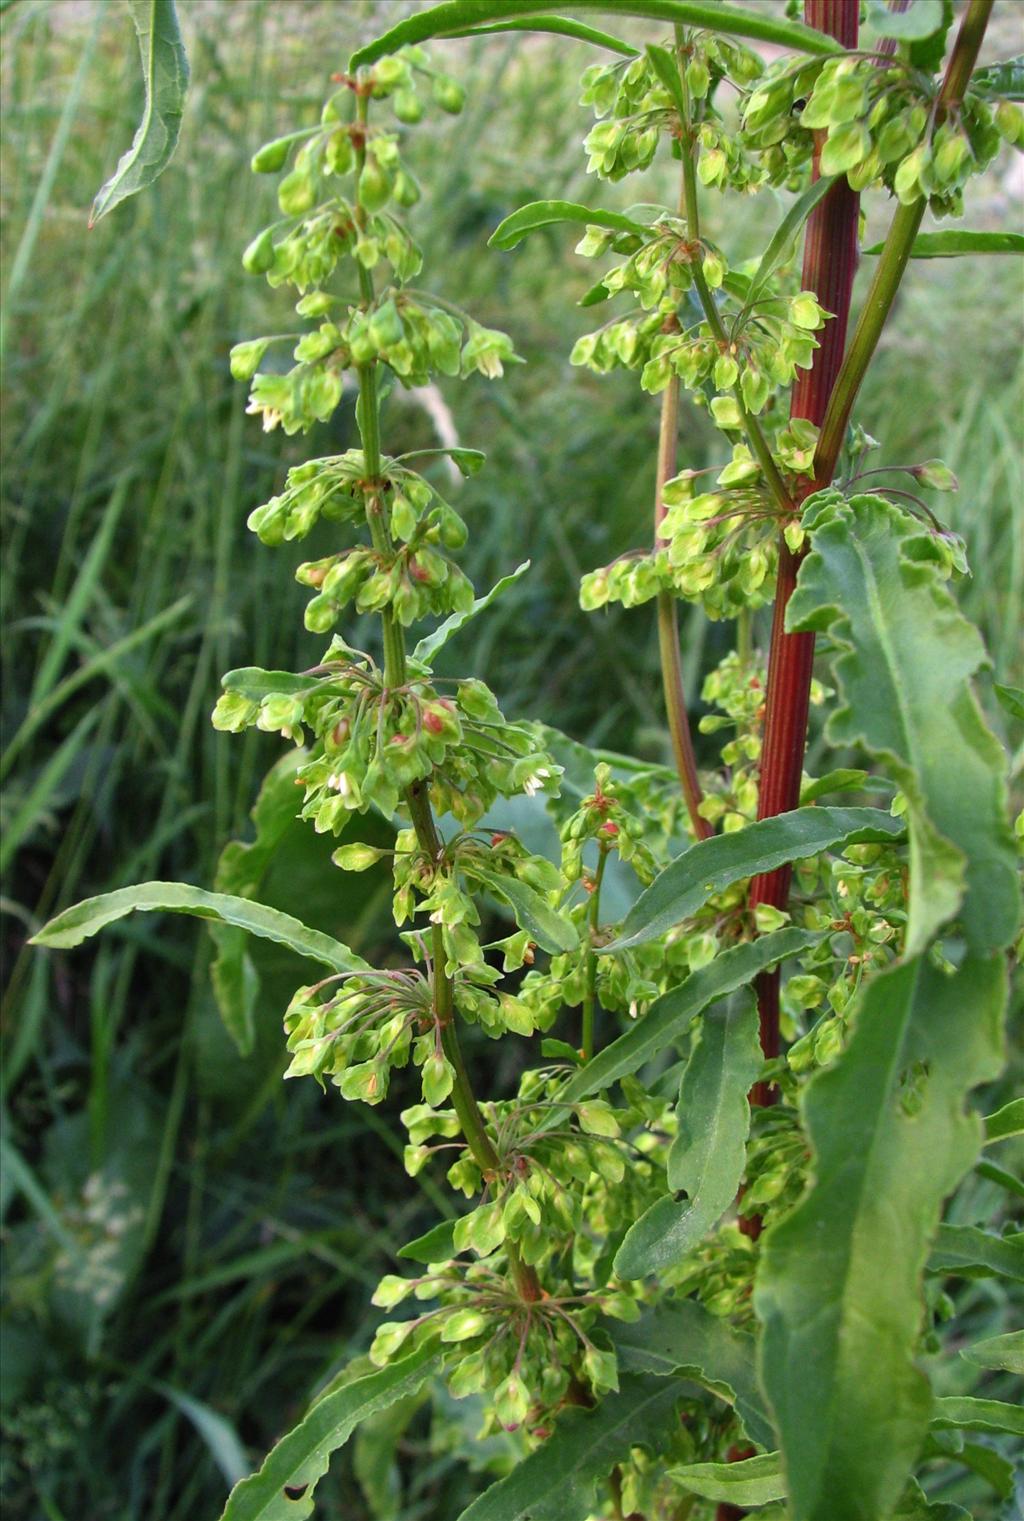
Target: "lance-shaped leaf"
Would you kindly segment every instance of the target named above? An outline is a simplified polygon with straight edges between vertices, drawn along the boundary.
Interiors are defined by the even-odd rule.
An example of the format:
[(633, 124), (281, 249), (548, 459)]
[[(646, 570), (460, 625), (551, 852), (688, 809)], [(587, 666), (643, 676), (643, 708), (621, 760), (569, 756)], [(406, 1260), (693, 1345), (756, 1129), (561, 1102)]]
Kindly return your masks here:
[(549, 15), (540, 15), (531, 17), (513, 17), (486, 25), (471, 26), (445, 34), (452, 37), (485, 35), (514, 31), (533, 31), (565, 36), (594, 45), (626, 57), (635, 57), (638, 51), (625, 41), (606, 32), (567, 18)]
[(621, 17), (636, 17), (710, 30), (769, 42), (813, 54), (827, 54), (842, 51), (833, 38), (802, 24), (754, 12), (717, 0), (572, 0), (572, 4), (552, 5), (549, 0), (446, 0), (441, 4), (415, 12), (373, 42), (351, 54), (350, 65), (353, 70), (411, 44), (421, 43), (435, 37), (451, 36), (505, 20), (525, 18), (535, 13), (545, 17), (565, 11)]
[(519, 565), (515, 571), (503, 577), (484, 595), (475, 599), (469, 608), (452, 614), (431, 633), (419, 641), (412, 652), (412, 660), (422, 664), (429, 664), (438, 651), (463, 627), (489, 606), (509, 587), (521, 579), (529, 569), (531, 562), (527, 560)]
[(656, 1201), (629, 1229), (615, 1258), (615, 1272), (629, 1280), (676, 1265), (703, 1239), (734, 1201), (744, 1171), (750, 1114), (747, 1095), (764, 1061), (759, 1039), (757, 1010), (752, 996), (746, 991), (704, 1012), (698, 1037), (683, 1073), (677, 1110), (679, 1128), (668, 1155), (668, 1185), (674, 1191), (686, 1191), (686, 1200), (678, 1201), (670, 1195)]
[(975, 1365), (988, 1369), (1010, 1372), (1024, 1377), (1024, 1329), (985, 1339), (961, 1350), (961, 1356)]
[(696, 844), (672, 861), (641, 894), (624, 921), (619, 937), (601, 950), (612, 953), (655, 939), (697, 911), (709, 897), (731, 885), (790, 862), (858, 843), (896, 841), (904, 833), (904, 824), (877, 808), (814, 807), (798, 809), (750, 824), (742, 830), (711, 837)]
[(542, 227), (567, 223), (597, 226), (609, 230), (629, 233), (643, 237), (649, 232), (647, 227), (625, 215), (611, 211), (590, 208), (574, 203), (558, 200), (546, 200), (528, 204), (504, 219), (490, 236), (489, 245), (504, 250), (512, 249), (530, 233)]
[[(1011, 232), (996, 232), (961, 230), (951, 230), (935, 233), (918, 234), (911, 247), (910, 257), (918, 259), (955, 257), (965, 255), (1024, 254), (1024, 235)], [(885, 243), (879, 243), (864, 250), (866, 255), (879, 255), (885, 247)]]
[(966, 1397), (946, 1397), (935, 1400), (930, 1429), (946, 1430), (954, 1429), (996, 1433), (1007, 1433), (1024, 1437), (1024, 1408), (1001, 1401)]
[(674, 1407), (686, 1388), (679, 1381), (651, 1376), (624, 1375), (618, 1392), (605, 1397), (594, 1410), (569, 1409), (560, 1418), (553, 1434), (512, 1471), (463, 1511), (458, 1521), (585, 1521), (593, 1512), (598, 1491), (614, 1467), (628, 1457), (631, 1448), (639, 1445), (657, 1453), (671, 1435)]
[(799, 233), (815, 207), (831, 189), (835, 177), (824, 176), (814, 181), (798, 198), (789, 209), (768, 243), (750, 283), (744, 306), (749, 310), (764, 295), (774, 272), (792, 254)]
[(986, 1146), (1005, 1139), (1024, 1134), (1024, 1098), (1019, 1098), (1010, 1101), (993, 1114), (986, 1117), (984, 1121)]
[(676, 1466), (670, 1469), (671, 1476), (682, 1488), (705, 1499), (742, 1507), (760, 1506), (785, 1497), (786, 1487), (782, 1472), (779, 1453), (773, 1452), (733, 1462), (717, 1463), (713, 1462)]
[(1024, 1282), (1024, 1233), (999, 1236), (972, 1226), (941, 1225), (936, 1233), (928, 1263), (929, 1272), (967, 1277), (1000, 1276)]
[(130, 148), (121, 158), (113, 175), (101, 188), (94, 201), (90, 217), (90, 227), (122, 201), (151, 184), (168, 164), (177, 144), (189, 77), (189, 68), (177, 21), (174, 0), (128, 0), (138, 39), (145, 89), (145, 104), (143, 116)]
[(754, 1307), (762, 1323), (761, 1378), (780, 1435), (795, 1521), (875, 1521), (893, 1510), (919, 1450), (932, 1410), (928, 1384), (913, 1362), (922, 1316), (920, 1290), (927, 1255), (944, 1200), (977, 1157), (981, 1141), (980, 1119), (964, 1109), (971, 1088), (996, 1076), (1002, 1065), (1001, 1017), (1007, 990), (999, 958), (968, 957), (951, 976), (921, 957), (893, 967), (870, 981), (857, 1010), (850, 1044), (835, 1065), (816, 1076), (805, 1089), (804, 1118), (813, 1151), (810, 1188), (794, 1209), (764, 1234)]
[(979, 68), (971, 77), (970, 90), (988, 99), (1006, 99), (1014, 101), (1024, 101), (1024, 53), (1013, 58)]
[(313, 1514), (315, 1487), (327, 1470), (331, 1455), (346, 1443), (356, 1426), (369, 1416), (417, 1392), (439, 1363), (438, 1343), (434, 1339), (399, 1361), (342, 1387), (316, 1403), (302, 1421), (273, 1448), (258, 1472), (235, 1485), (222, 1512), (221, 1521), (303, 1521)]
[(711, 1390), (735, 1408), (750, 1439), (765, 1448), (775, 1447), (775, 1438), (756, 1379), (756, 1344), (753, 1337), (734, 1329), (728, 1321), (712, 1314), (698, 1300), (661, 1300), (633, 1323), (608, 1322), (606, 1327), (614, 1345), (621, 1369), (625, 1371), (684, 1376)]
[(511, 908), (517, 925), (524, 930), (544, 949), (552, 953), (573, 950), (578, 942), (578, 934), (575, 926), (569, 918), (553, 909), (541, 893), (515, 877), (481, 869), (474, 863), (473, 876), (492, 894)]
[(680, 986), (661, 996), (630, 1028), (571, 1076), (559, 1096), (559, 1103), (572, 1104), (609, 1087), (613, 1083), (634, 1072), (680, 1039), (693, 1019), (713, 1002), (750, 984), (760, 972), (814, 944), (821, 937), (814, 932), (786, 928), (722, 952), (712, 962), (692, 973)]
[(1014, 843), (1008, 820), (1004, 752), (984, 721), (969, 679), (986, 658), (979, 634), (960, 614), (931, 557), (931, 542), (919, 524), (881, 497), (859, 496), (846, 503), (832, 494), (819, 499), (805, 521), (812, 541), (787, 612), (788, 629), (829, 630), (840, 651), (833, 668), (843, 699), (829, 719), (826, 735), (837, 747), (862, 746), (882, 757), (907, 798), (911, 872), (906, 954), (916, 955), (963, 904), (962, 923), (969, 948), (980, 953), (1002, 948), (1013, 939), (1019, 919), (1019, 892)]
[(368, 970), (368, 964), (333, 937), (310, 928), (291, 916), (239, 896), (211, 892), (183, 883), (153, 881), (88, 899), (60, 913), (32, 937), (30, 943), (53, 949), (73, 948), (111, 923), (134, 912), (176, 912), (237, 927), (259, 937), (276, 942), (337, 972)]

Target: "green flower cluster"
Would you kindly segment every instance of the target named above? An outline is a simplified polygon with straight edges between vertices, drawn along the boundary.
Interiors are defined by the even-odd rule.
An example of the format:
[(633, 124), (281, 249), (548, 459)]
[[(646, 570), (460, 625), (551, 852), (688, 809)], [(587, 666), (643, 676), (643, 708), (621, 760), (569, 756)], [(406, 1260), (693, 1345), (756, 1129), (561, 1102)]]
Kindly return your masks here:
[(1019, 110), (993, 106), (969, 89), (956, 112), (936, 125), (937, 82), (895, 55), (881, 69), (874, 58), (843, 56), (823, 60), (781, 61), (746, 99), (743, 116), (743, 135), (747, 146), (761, 153), (771, 183), (790, 183), (811, 159), (814, 131), (826, 133), (819, 164), (823, 175), (845, 175), (854, 191), (885, 187), (906, 204), (927, 196), (931, 211), (938, 216), (962, 215), (962, 186), (991, 163), (1003, 139), (1024, 147), (1024, 116)]

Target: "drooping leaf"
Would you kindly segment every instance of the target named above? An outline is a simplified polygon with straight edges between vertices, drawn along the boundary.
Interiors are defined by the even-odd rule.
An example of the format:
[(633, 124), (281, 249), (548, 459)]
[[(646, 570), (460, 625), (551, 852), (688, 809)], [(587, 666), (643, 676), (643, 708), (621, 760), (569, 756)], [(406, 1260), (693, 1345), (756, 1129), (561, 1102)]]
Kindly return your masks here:
[(615, 1258), (615, 1272), (629, 1280), (676, 1265), (698, 1244), (734, 1202), (745, 1164), (749, 1116), (748, 1093), (763, 1063), (755, 1001), (745, 989), (731, 999), (707, 1010), (682, 1078), (677, 1111), (679, 1128), (668, 1155), (668, 1188), (685, 1191), (688, 1197), (679, 1203), (670, 1195), (656, 1201), (629, 1229)]
[(1009, 1372), (1024, 1377), (1024, 1329), (985, 1339), (961, 1350), (960, 1355), (968, 1361), (982, 1368)]
[(971, 1226), (941, 1225), (936, 1234), (928, 1264), (929, 1272), (971, 1277), (999, 1275), (1018, 1281), (1024, 1281), (1024, 1233), (1001, 1236)]
[(683, 984), (661, 996), (624, 1034), (617, 1038), (571, 1076), (559, 1095), (559, 1104), (576, 1103), (636, 1071), (681, 1037), (693, 1019), (712, 1003), (750, 984), (760, 972), (815, 943), (820, 937), (813, 932), (786, 928), (724, 951), (711, 962), (691, 974)]
[(985, 1158), (981, 1158), (975, 1165), (975, 1170), (978, 1174), (1019, 1197), (1024, 1198), (1024, 1180), (1019, 1175), (1012, 1173)]
[(464, 626), (489, 606), (509, 587), (522, 578), (530, 568), (531, 561), (527, 560), (519, 565), (515, 571), (503, 577), (483, 596), (475, 599), (470, 607), (463, 611), (453, 613), (431, 633), (419, 641), (412, 652), (412, 660), (422, 664), (429, 664), (440, 649)]
[(441, 1221), (425, 1233), (404, 1245), (397, 1253), (398, 1257), (423, 1263), (447, 1261), (458, 1254), (454, 1239), (454, 1235), (457, 1219)]
[(544, 949), (552, 953), (573, 950), (578, 942), (578, 934), (575, 926), (569, 918), (552, 908), (543, 894), (515, 877), (483, 870), (474, 865), (473, 874), (493, 895), (510, 906), (518, 926), (523, 929)]
[(944, 19), (943, 0), (916, 0), (905, 10), (895, 11), (888, 8), (885, 0), (868, 0), (868, 20), (872, 29), (878, 36), (895, 38), (900, 41), (916, 41), (928, 38), (942, 27)]
[(672, 1467), (669, 1471), (672, 1477), (682, 1488), (705, 1499), (742, 1507), (760, 1506), (785, 1497), (786, 1489), (778, 1451), (732, 1462), (706, 1462)]
[(344, 1386), (316, 1403), (302, 1421), (275, 1445), (257, 1473), (243, 1480), (231, 1491), (220, 1521), (304, 1521), (313, 1513), (315, 1488), (327, 1470), (331, 1455), (345, 1444), (361, 1420), (417, 1392), (439, 1363), (439, 1345), (431, 1340), (408, 1356)]
[(780, 1435), (794, 1515), (802, 1521), (874, 1521), (892, 1511), (905, 1484), (931, 1415), (931, 1392), (913, 1360), (921, 1321), (920, 1288), (927, 1255), (943, 1202), (979, 1153), (981, 1122), (963, 1107), (972, 1087), (997, 1075), (1002, 1063), (1001, 1018), (1007, 986), (999, 958), (968, 957), (952, 976), (919, 957), (893, 967), (869, 982), (857, 1009), (851, 1041), (839, 1060), (808, 1083), (802, 1104), (813, 1153), (811, 1186), (793, 1210), (764, 1234), (754, 1307), (762, 1323), (761, 1377)]
[(1007, 99), (1013, 101), (1024, 101), (1024, 53), (1010, 59), (984, 66), (973, 73), (970, 80), (971, 91), (987, 99)]
[(610, 954), (657, 938), (699, 909), (709, 897), (734, 883), (773, 870), (780, 865), (858, 843), (894, 841), (901, 837), (905, 826), (878, 808), (802, 808), (754, 823), (741, 830), (717, 835), (695, 844), (669, 864), (640, 896), (624, 921), (619, 937), (602, 950)]
[(1010, 1101), (993, 1114), (986, 1117), (984, 1121), (986, 1145), (1024, 1133), (1024, 1098), (1018, 1098)]
[[(252, 898), (259, 889), (278, 844), (298, 814), (295, 773), (306, 757), (303, 751), (293, 750), (276, 762), (264, 780), (251, 813), (256, 835), (252, 843), (231, 840), (221, 853), (214, 878), (215, 891)], [(221, 1018), (243, 1056), (252, 1052), (254, 1037), (254, 1013), (259, 990), (259, 978), (248, 950), (248, 934), (238, 926), (210, 923), (210, 933), (218, 950), (211, 966), (211, 978)]]
[(1024, 1437), (1024, 1408), (1001, 1401), (966, 1397), (946, 1397), (935, 1400), (931, 1424), (932, 1429), (946, 1430), (952, 1429), (1011, 1434)]
[(441, 4), (414, 13), (350, 57), (350, 67), (354, 70), (409, 45), (510, 19), (526, 18), (534, 12), (547, 18), (564, 10), (626, 17), (635, 16), (756, 39), (814, 54), (827, 54), (840, 51), (839, 45), (830, 37), (802, 24), (750, 11), (718, 0), (575, 0), (564, 6), (552, 6), (549, 0), (446, 0)]
[(107, 925), (134, 912), (177, 912), (238, 927), (259, 937), (269, 939), (336, 971), (368, 970), (368, 964), (333, 937), (307, 927), (292, 916), (241, 897), (207, 891), (187, 884), (153, 881), (90, 898), (62, 912), (41, 929), (29, 943), (53, 949), (75, 948)]
[(550, 15), (529, 17), (511, 17), (505, 21), (470, 27), (448, 33), (452, 37), (473, 36), (523, 30), (562, 35), (600, 47), (627, 57), (637, 56), (637, 50), (625, 41), (603, 31), (569, 19)]
[(569, 1409), (560, 1417), (552, 1436), (462, 1512), (459, 1521), (585, 1521), (594, 1509), (598, 1487), (604, 1484), (615, 1465), (627, 1458), (632, 1447), (641, 1446), (657, 1452), (669, 1434), (674, 1407), (683, 1392), (673, 1379), (628, 1373), (621, 1378), (619, 1392), (607, 1396), (592, 1410)]
[(169, 163), (177, 144), (189, 77), (188, 63), (177, 20), (174, 0), (128, 0), (139, 46), (145, 90), (145, 104), (143, 116), (130, 148), (121, 158), (111, 178), (106, 181), (95, 198), (90, 217), (90, 227), (122, 201), (151, 184)]
[(814, 181), (797, 199), (789, 209), (769, 241), (751, 281), (744, 305), (749, 309), (765, 294), (772, 276), (777, 268), (791, 256), (800, 232), (817, 204), (825, 197), (834, 182), (834, 177), (825, 176)]
[(395, 463), (404, 464), (412, 460), (428, 460), (447, 457), (455, 465), (462, 476), (467, 478), (479, 473), (486, 461), (486, 456), (482, 451), (460, 447), (432, 447), (407, 452), (396, 458)]
[[(911, 248), (910, 257), (920, 259), (943, 258), (977, 254), (989, 255), (1024, 254), (1024, 235), (1013, 232), (955, 230), (918, 234)], [(864, 250), (865, 255), (880, 255), (885, 245), (879, 243)]]
[(533, 202), (521, 208), (502, 221), (489, 238), (489, 245), (504, 250), (511, 250), (530, 233), (542, 227), (567, 223), (598, 226), (609, 230), (646, 236), (649, 228), (623, 214), (598, 208), (588, 208), (576, 203), (557, 200)]
[(766, 1449), (775, 1446), (775, 1439), (756, 1377), (754, 1338), (733, 1328), (728, 1321), (711, 1314), (698, 1300), (660, 1300), (633, 1323), (607, 1323), (622, 1370), (667, 1375), (674, 1373), (694, 1380), (734, 1405), (750, 1439)]
[(984, 722), (969, 678), (986, 659), (980, 636), (958, 611), (933, 562), (926, 532), (897, 508), (879, 497), (858, 496), (845, 503), (830, 493), (808, 511), (811, 551), (803, 562), (787, 614), (788, 629), (829, 630), (840, 652), (833, 665), (842, 700), (829, 719), (825, 734), (836, 746), (861, 746), (882, 757), (907, 799), (911, 872), (906, 951), (911, 956), (923, 950), (937, 930), (959, 911), (969, 948), (982, 954), (1011, 942), (1019, 920), (1019, 892), (1014, 843), (1008, 820), (1004, 752)]
[(838, 768), (819, 778), (812, 779), (801, 789), (800, 806), (804, 808), (821, 797), (842, 791), (861, 791), (870, 776), (865, 770), (854, 768)]

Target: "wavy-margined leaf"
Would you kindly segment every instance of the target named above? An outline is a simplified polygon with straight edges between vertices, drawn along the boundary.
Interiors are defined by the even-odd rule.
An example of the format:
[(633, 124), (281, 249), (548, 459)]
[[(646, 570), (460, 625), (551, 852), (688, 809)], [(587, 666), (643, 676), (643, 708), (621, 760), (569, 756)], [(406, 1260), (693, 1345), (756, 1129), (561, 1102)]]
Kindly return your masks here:
[(257, 1473), (243, 1480), (231, 1491), (220, 1521), (303, 1521), (313, 1514), (315, 1487), (326, 1472), (332, 1454), (346, 1443), (356, 1426), (367, 1417), (417, 1392), (439, 1363), (439, 1345), (436, 1340), (426, 1343), (408, 1356), (340, 1388), (318, 1401), (302, 1421), (274, 1446)]
[(1006, 1433), (1024, 1437), (1024, 1408), (1001, 1401), (968, 1397), (943, 1397), (935, 1401), (931, 1423), (932, 1429), (945, 1430), (955, 1429), (979, 1432)]
[(610, 1086), (624, 1076), (632, 1074), (680, 1038), (694, 1018), (714, 1002), (750, 984), (760, 972), (786, 958), (810, 947), (821, 937), (815, 932), (786, 928), (722, 952), (712, 962), (692, 973), (680, 986), (661, 996), (630, 1028), (571, 1076), (559, 1095), (559, 1103), (575, 1103)]
[[(220, 854), (214, 880), (215, 891), (251, 899), (259, 889), (277, 846), (297, 816), (298, 808), (294, 774), (307, 757), (305, 751), (293, 750), (276, 762), (265, 777), (250, 815), (255, 826), (255, 839), (250, 843), (231, 840)], [(211, 978), (221, 1018), (243, 1057), (252, 1051), (254, 1039), (254, 1012), (259, 990), (259, 978), (248, 950), (248, 934), (237, 926), (221, 923), (210, 923), (210, 932), (217, 950), (211, 969)]]
[(713, 893), (784, 864), (857, 843), (894, 841), (904, 833), (904, 824), (877, 808), (830, 808), (816, 807), (801, 808), (753, 823), (739, 831), (717, 835), (696, 844), (672, 861), (642, 893), (624, 921), (619, 937), (601, 950), (611, 954), (656, 938), (698, 910)]
[(130, 148), (121, 158), (112, 177), (105, 182), (95, 198), (90, 217), (90, 227), (122, 201), (151, 184), (168, 164), (177, 145), (189, 76), (188, 63), (177, 20), (174, 0), (128, 0), (140, 51), (145, 90), (144, 113)]
[(966, 1360), (982, 1368), (1009, 1372), (1024, 1377), (1024, 1329), (981, 1340), (969, 1347), (961, 1349), (960, 1355)]
[(945, 6), (942, 0), (915, 0), (906, 10), (896, 11), (889, 9), (885, 0), (868, 0), (868, 21), (873, 31), (879, 36), (892, 37), (902, 41), (918, 41), (930, 37), (943, 26)]
[(1019, 920), (1019, 892), (1014, 843), (1008, 820), (1004, 753), (982, 716), (969, 678), (987, 659), (979, 634), (960, 614), (935, 565), (923, 529), (895, 506), (876, 496), (858, 496), (846, 503), (831, 493), (812, 506), (805, 521), (812, 543), (786, 614), (789, 630), (829, 630), (840, 651), (833, 667), (843, 701), (830, 716), (825, 734), (837, 747), (862, 746), (882, 757), (907, 799), (911, 869), (906, 951), (916, 955), (959, 909), (969, 948), (980, 953), (1002, 948), (1012, 940)]
[(596, 226), (614, 231), (631, 233), (642, 237), (647, 235), (648, 228), (623, 214), (598, 208), (589, 208), (576, 203), (558, 200), (546, 200), (531, 203), (521, 208), (503, 220), (489, 238), (489, 245), (504, 250), (511, 250), (530, 233), (543, 227), (567, 223)]
[(936, 1233), (928, 1263), (929, 1272), (968, 1277), (1001, 1276), (1024, 1282), (1024, 1232), (1001, 1236), (970, 1226), (941, 1225)]
[(756, 1379), (756, 1344), (752, 1336), (734, 1329), (728, 1321), (712, 1314), (698, 1300), (661, 1300), (633, 1323), (608, 1323), (607, 1328), (622, 1370), (655, 1374), (684, 1376), (706, 1387), (734, 1406), (750, 1439), (765, 1448), (775, 1447), (775, 1438)]
[(516, 878), (508, 875), (482, 870), (474, 865), (473, 876), (493, 895), (511, 907), (517, 925), (524, 930), (544, 949), (552, 953), (573, 950), (578, 942), (578, 934), (575, 926), (569, 918), (552, 908), (542, 893)]
[(772, 1452), (733, 1462), (712, 1462), (675, 1466), (669, 1470), (672, 1477), (682, 1488), (705, 1499), (742, 1507), (760, 1506), (785, 1497), (786, 1489), (779, 1452)]
[(1006, 99), (1014, 101), (1024, 101), (1024, 54), (1019, 54), (1010, 59), (984, 66), (973, 73), (970, 80), (970, 90), (988, 99)]
[(984, 1121), (985, 1133), (985, 1144), (989, 1145), (1001, 1140), (1024, 1134), (1024, 1097), (1010, 1101), (993, 1114), (986, 1117)]
[(367, 970), (369, 965), (333, 937), (310, 928), (289, 915), (241, 897), (208, 891), (182, 883), (153, 881), (94, 897), (63, 911), (33, 936), (30, 943), (54, 949), (74, 948), (107, 925), (134, 912), (175, 912), (234, 926), (262, 938), (276, 942), (335, 971)]
[(1002, 1065), (1001, 1017), (1007, 988), (1000, 958), (967, 957), (952, 976), (920, 956), (873, 978), (859, 1003), (850, 1044), (835, 1065), (817, 1075), (805, 1089), (803, 1113), (813, 1153), (811, 1186), (794, 1209), (764, 1234), (754, 1304), (762, 1324), (761, 1377), (780, 1435), (794, 1516), (800, 1521), (876, 1521), (894, 1508), (921, 1444), (931, 1413), (931, 1393), (913, 1360), (921, 1321), (920, 1287), (928, 1251), (944, 1200), (974, 1161), (981, 1145), (981, 1121), (963, 1107), (972, 1087), (996, 1076)]
[(650, 19), (755, 39), (813, 54), (830, 54), (841, 50), (833, 38), (802, 24), (754, 12), (717, 0), (575, 0), (564, 6), (551, 4), (551, 0), (446, 0), (441, 4), (415, 12), (373, 42), (353, 53), (349, 62), (353, 71), (401, 48), (437, 37), (450, 36), (505, 20), (525, 18), (534, 13), (546, 16), (568, 11)]
[[(945, 258), (969, 255), (987, 255), (1024, 254), (1024, 235), (1018, 233), (959, 230), (954, 229), (936, 233), (918, 234), (911, 247), (910, 257), (917, 259)], [(865, 255), (879, 255), (885, 247), (885, 243), (879, 243), (864, 250)]]
[(615, 1272), (628, 1280), (677, 1265), (708, 1233), (734, 1201), (743, 1174), (750, 1115), (747, 1095), (763, 1063), (756, 1004), (747, 990), (707, 1011), (682, 1077), (677, 1112), (679, 1128), (668, 1155), (668, 1188), (685, 1191), (688, 1197), (679, 1203), (671, 1194), (655, 1202), (629, 1229), (615, 1258)]
[(419, 641), (412, 652), (412, 659), (417, 662), (427, 664), (442, 647), (465, 625), (493, 603), (506, 589), (517, 582), (529, 570), (531, 561), (524, 561), (512, 572), (499, 580), (486, 594), (474, 600), (471, 606), (463, 611), (451, 614), (431, 633)]
[(657, 1453), (670, 1436), (674, 1408), (685, 1389), (671, 1378), (629, 1374), (622, 1376), (619, 1392), (607, 1396), (592, 1410), (569, 1409), (560, 1417), (553, 1434), (506, 1476), (464, 1510), (458, 1521), (584, 1521), (594, 1510), (598, 1488), (604, 1485), (614, 1466), (628, 1457), (631, 1447), (640, 1446)]

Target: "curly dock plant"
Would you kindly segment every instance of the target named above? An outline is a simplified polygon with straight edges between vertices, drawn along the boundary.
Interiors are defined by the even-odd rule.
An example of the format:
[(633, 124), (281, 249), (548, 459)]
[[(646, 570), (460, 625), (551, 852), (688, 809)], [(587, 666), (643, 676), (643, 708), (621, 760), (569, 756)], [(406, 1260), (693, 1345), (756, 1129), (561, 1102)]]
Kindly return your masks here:
[[(993, 0), (968, 0), (955, 26), (951, 0), (806, 0), (805, 17), (711, 0), (450, 0), (414, 13), (352, 57), (318, 119), (259, 149), (253, 170), (278, 176), (279, 215), (245, 249), (244, 268), (294, 292), (300, 331), (238, 343), (230, 361), (265, 429), (305, 433), (354, 392), (358, 447), (297, 465), (248, 524), (269, 547), (318, 534), (331, 552), (300, 565), (308, 630), (330, 641), (305, 672), (240, 668), (225, 675), (215, 726), (277, 731), (294, 749), (267, 777), (257, 809), (259, 860), (273, 849), (274, 821), (300, 817), (341, 840), (332, 859), (343, 873), (392, 863), (396, 943), (380, 965), (258, 901), (256, 856), (229, 846), (215, 890), (149, 882), (69, 909), (35, 939), (68, 948), (132, 910), (173, 910), (213, 920), (216, 996), (244, 1055), (263, 1008), (246, 948), (249, 934), (281, 942), (324, 969), (284, 1011), (289, 1077), (308, 1075), (346, 1101), (375, 1104), (400, 1091), (407, 1173), (443, 1172), (462, 1205), (401, 1251), (373, 1297), (385, 1314), (368, 1353), (344, 1369), (227, 1501), (223, 1521), (298, 1521), (315, 1513), (318, 1481), (361, 1421), (392, 1407), (392, 1448), (430, 1390), (475, 1402), (486, 1479), (461, 1521), (634, 1521), (751, 1513), (797, 1521), (945, 1521), (968, 1512), (932, 1499), (935, 1475), (968, 1470), (979, 1492), (1008, 1495), (1021, 1418), (1006, 1377), (1024, 1371), (1020, 1332), (964, 1350), (1003, 1381), (978, 1394), (935, 1395), (920, 1358), (952, 1389), (946, 1279), (957, 1274), (1024, 1277), (1022, 1236), (942, 1220), (947, 1200), (974, 1168), (1014, 1200), (1020, 1183), (981, 1151), (1024, 1130), (1019, 1099), (982, 1121), (974, 1090), (998, 1077), (1019, 893), (1002, 753), (972, 687), (987, 655), (953, 597), (965, 550), (919, 493), (956, 489), (942, 461), (867, 468), (874, 441), (850, 421), (862, 380), (912, 258), (1017, 251), (1012, 234), (920, 230), (924, 215), (960, 215), (966, 182), (1023, 135), (1021, 62), (976, 67)], [(514, 343), (419, 284), (423, 256), (403, 218), (418, 198), (412, 128), (430, 108), (459, 113), (463, 90), (423, 48), (448, 36), (534, 29), (601, 50), (582, 80), (590, 171), (613, 183), (667, 156), (677, 185), (671, 204), (611, 209), (544, 200), (512, 213), (491, 240), (508, 250), (537, 227), (578, 223), (581, 255), (605, 261), (582, 306), (605, 319), (575, 344), (574, 364), (631, 371), (661, 405), (653, 522), (636, 551), (584, 576), (582, 607), (656, 605), (672, 767), (591, 751), (549, 728), (506, 719), (481, 678), (438, 678), (435, 655), (528, 567), (478, 597), (456, 562), (468, 525), (438, 487), (438, 455), (472, 475), (484, 456), (468, 448), (389, 454), (388, 392), (439, 377), (500, 379)], [(719, 751), (699, 770), (680, 674), (678, 599), (735, 624), (735, 647), (705, 679), (700, 730)], [(706, 196), (787, 195), (785, 212), (759, 257), (738, 263), (706, 233)], [(892, 198), (896, 211), (849, 335), (862, 196)], [(474, 1087), (460, 1044), (467, 1025), (517, 1048), (513, 1087)], [(557, 860), (536, 854), (490, 813), (509, 798), (551, 815), (561, 832)], [(680, 465), (679, 422), (687, 403), (705, 410), (721, 437), (721, 461), (709, 473)], [(825, 706), (833, 769), (807, 774), (805, 749), (810, 705)], [(595, 26), (607, 17), (645, 18), (653, 35), (642, 49)], [(394, 826), (392, 850), (362, 842), (358, 819), (371, 811)], [(353, 611), (377, 620), (363, 650), (339, 632)], [(452, 1406), (437, 1398), (430, 1418), (443, 1442)], [(767, 659), (753, 636), (772, 606)], [(260, 368), (285, 344), (295, 363)], [(828, 668), (813, 680), (818, 635)]]

